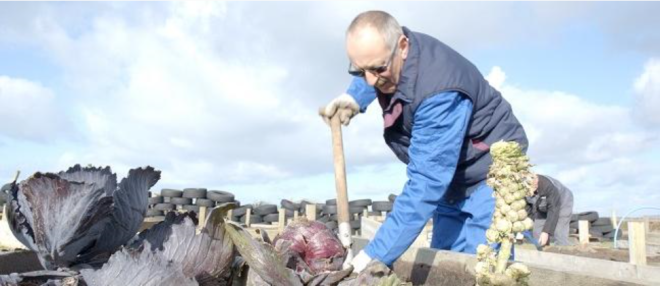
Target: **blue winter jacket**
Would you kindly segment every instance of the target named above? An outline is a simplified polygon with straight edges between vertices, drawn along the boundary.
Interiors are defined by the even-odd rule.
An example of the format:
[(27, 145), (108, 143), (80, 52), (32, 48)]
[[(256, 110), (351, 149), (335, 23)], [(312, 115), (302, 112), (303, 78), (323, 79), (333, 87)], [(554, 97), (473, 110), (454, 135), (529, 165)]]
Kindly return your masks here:
[[(401, 193), (397, 198), (393, 209), (373, 240), (366, 246), (365, 251), (369, 256), (390, 266), (414, 241), (430, 218), (448, 189), (454, 174), (472, 110), (472, 103), (467, 97), (458, 92), (451, 91), (440, 93), (425, 99), (418, 108), (414, 116), (414, 125), (412, 131), (412, 138), (408, 149), (409, 161), (407, 168), (408, 180)], [(360, 106), (361, 111), (365, 111), (367, 107), (376, 97), (375, 89), (367, 84), (363, 78), (355, 77), (346, 93), (354, 97)]]

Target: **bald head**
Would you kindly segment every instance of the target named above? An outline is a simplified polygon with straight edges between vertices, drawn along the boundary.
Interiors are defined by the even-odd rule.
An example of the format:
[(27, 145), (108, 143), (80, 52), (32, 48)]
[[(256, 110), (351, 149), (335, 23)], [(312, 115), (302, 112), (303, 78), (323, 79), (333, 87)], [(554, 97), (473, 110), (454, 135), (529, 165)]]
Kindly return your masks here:
[(403, 32), (401, 27), (394, 17), (387, 13), (382, 11), (368, 11), (360, 14), (352, 21), (347, 30), (346, 35), (347, 39), (354, 39), (361, 38), (366, 36), (370, 37), (375, 35), (381, 37), (381, 41), (385, 44), (387, 49), (392, 49)]

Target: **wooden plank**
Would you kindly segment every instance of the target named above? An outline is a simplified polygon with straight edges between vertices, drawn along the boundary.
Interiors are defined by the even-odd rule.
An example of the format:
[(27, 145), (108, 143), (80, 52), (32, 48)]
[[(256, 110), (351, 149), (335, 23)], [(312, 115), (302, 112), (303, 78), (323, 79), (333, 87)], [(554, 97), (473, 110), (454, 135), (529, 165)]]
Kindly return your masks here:
[(641, 222), (629, 221), (628, 224), (628, 232), (630, 244), (629, 255), (630, 253), (630, 263), (636, 265), (647, 265), (646, 250), (645, 223)]
[(585, 220), (580, 220), (579, 223), (579, 240), (580, 244), (584, 245), (589, 243), (589, 221)]
[(612, 212), (611, 220), (613, 228), (616, 229), (618, 225), (618, 220), (616, 215), (616, 211), (614, 209)]
[(200, 206), (199, 210), (198, 225), (198, 229), (199, 229), (203, 228), (206, 223), (207, 211), (207, 207), (205, 206)]
[(363, 211), (363, 217), (368, 218), (369, 218), (368, 209), (365, 208)]
[(251, 223), (250, 224), (251, 216), (251, 208), (249, 208), (246, 210), (245, 219), (246, 217), (245, 222), (245, 223), (247, 227), (250, 227)]
[(315, 221), (316, 220), (317, 208), (316, 204), (307, 204), (306, 207), (305, 212), (307, 219), (311, 221)]
[(294, 213), (294, 218), (293, 216), (294, 221), (297, 221), (299, 216), (299, 214), (298, 210), (295, 210)]
[(285, 210), (284, 208), (279, 208), (278, 227), (278, 231), (281, 232), (283, 231), (286, 225), (286, 221)]

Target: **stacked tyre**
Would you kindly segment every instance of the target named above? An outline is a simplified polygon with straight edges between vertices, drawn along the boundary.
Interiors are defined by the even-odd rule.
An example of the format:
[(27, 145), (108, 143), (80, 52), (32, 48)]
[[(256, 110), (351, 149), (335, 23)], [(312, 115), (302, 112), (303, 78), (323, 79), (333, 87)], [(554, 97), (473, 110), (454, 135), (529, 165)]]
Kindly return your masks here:
[(229, 202), (236, 202), (240, 204), (240, 202), (235, 201), (233, 194), (224, 191), (212, 190), (209, 191), (205, 188), (186, 188), (182, 190), (172, 189), (165, 188), (161, 190), (160, 194), (149, 198), (149, 207), (147, 213), (147, 217), (162, 217), (169, 211), (177, 210), (184, 211), (191, 211), (199, 213), (200, 207), (206, 207), (209, 209), (214, 207), (218, 204)]
[[(589, 233), (592, 238), (596, 238), (602, 240), (613, 240), (615, 233), (616, 233), (614, 227), (610, 218), (606, 217), (600, 217), (597, 211), (588, 211), (572, 215), (570, 224), (570, 228), (569, 233), (574, 234), (579, 234), (579, 221), (584, 220), (589, 222)], [(619, 231), (617, 239), (620, 239), (622, 235), (622, 231)]]
[[(373, 201), (370, 199), (364, 199), (349, 201), (349, 215), (350, 221), (349, 221), (353, 234), (360, 234), (361, 224), (361, 218), (365, 212), (370, 216), (379, 216), (383, 214), (389, 214), (392, 209), (394, 198), (392, 194), (389, 201)], [(326, 201), (325, 205), (321, 204), (322, 209), (320, 216), (317, 216), (317, 220), (326, 223), (327, 226), (337, 232), (338, 225), (337, 218), (337, 210), (336, 199), (330, 199)], [(317, 210), (321, 208), (317, 206)]]
[(6, 194), (4, 192), (0, 191), (0, 217), (4, 216), (3, 215), (3, 211), (2, 213), (3, 208), (6, 203)]
[(249, 204), (238, 207), (232, 210), (232, 215), (231, 220), (242, 223), (247, 224), (247, 210), (250, 209), (250, 224), (272, 223), (273, 221), (277, 221), (278, 213), (278, 209), (276, 205), (272, 204), (257, 204), (255, 205)]

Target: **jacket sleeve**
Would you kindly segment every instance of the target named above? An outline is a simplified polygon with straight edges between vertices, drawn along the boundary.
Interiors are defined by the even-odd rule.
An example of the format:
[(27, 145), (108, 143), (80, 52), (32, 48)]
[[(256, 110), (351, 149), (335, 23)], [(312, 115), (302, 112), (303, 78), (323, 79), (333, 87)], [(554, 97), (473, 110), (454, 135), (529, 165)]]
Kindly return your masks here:
[(428, 98), (421, 103), (414, 115), (414, 119), (411, 142), (408, 151), (410, 160), (407, 166), (407, 173), (408, 179), (400, 196), (396, 199), (393, 209), (373, 239), (364, 250), (369, 256), (386, 264), (390, 265), (403, 254), (414, 241), (436, 209), (438, 204), (447, 190), (454, 175), (463, 141), (472, 110), (472, 103), (468, 98), (456, 92), (444, 92)]
[(346, 92), (354, 98), (360, 107), (360, 112), (364, 113), (366, 111), (367, 107), (376, 97), (376, 92), (374, 87), (367, 84), (364, 78), (360, 77), (354, 77)]
[(547, 218), (542, 231), (548, 233), (549, 235), (553, 235), (557, 225), (560, 213), (561, 203), (559, 191), (555, 185), (549, 182), (547, 190), (548, 190), (546, 195), (547, 203)]

